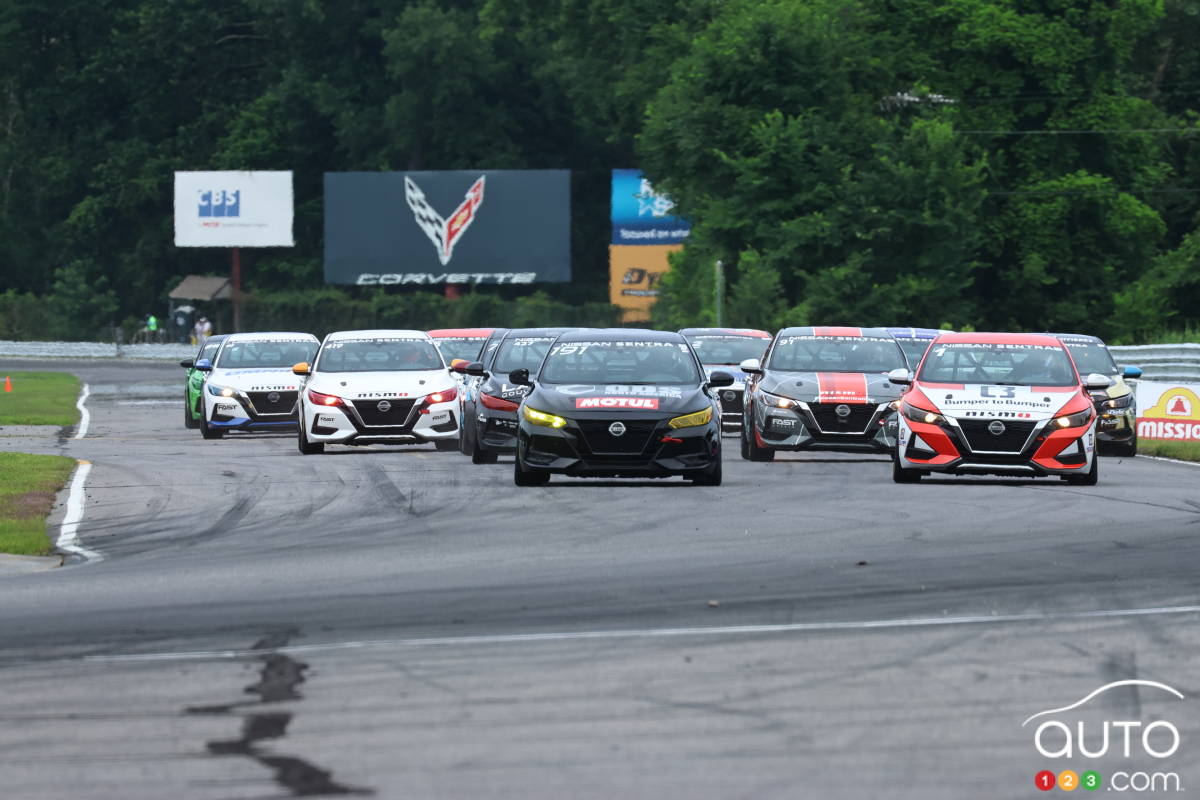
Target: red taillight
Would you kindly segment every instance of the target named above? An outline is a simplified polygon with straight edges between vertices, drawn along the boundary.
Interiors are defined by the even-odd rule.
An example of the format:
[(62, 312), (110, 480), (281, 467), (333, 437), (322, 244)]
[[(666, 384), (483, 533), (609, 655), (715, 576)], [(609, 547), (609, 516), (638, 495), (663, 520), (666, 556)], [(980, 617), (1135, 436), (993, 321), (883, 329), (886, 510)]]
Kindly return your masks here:
[(453, 401), (457, 396), (457, 388), (450, 388), (429, 395), (424, 399), (420, 413), (425, 414), (430, 412), (429, 406), (435, 404)]
[(343, 400), (339, 397), (320, 393), (310, 389), (307, 394), (310, 402), (317, 405), (326, 406), (339, 406), (343, 405)]
[(516, 411), (519, 407), (519, 403), (502, 398), (486, 394), (481, 392), (479, 396), (480, 401), (485, 408), (502, 411)]

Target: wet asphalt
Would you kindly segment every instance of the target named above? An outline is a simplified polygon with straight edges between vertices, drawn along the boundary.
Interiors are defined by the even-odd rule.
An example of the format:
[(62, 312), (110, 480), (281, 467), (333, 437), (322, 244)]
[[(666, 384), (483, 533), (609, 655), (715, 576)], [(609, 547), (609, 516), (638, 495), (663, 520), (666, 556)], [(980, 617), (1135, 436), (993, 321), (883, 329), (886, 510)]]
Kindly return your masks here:
[(699, 488), (676, 481), (553, 481), (546, 488), (515, 489), (509, 459), (490, 467), (429, 448), (332, 449), (325, 456), (301, 456), (292, 437), (236, 435), (208, 443), (182, 425), (182, 369), (145, 361), (4, 361), (4, 368), (73, 370), (91, 386), (92, 429), (79, 441), (60, 431), (0, 431), (0, 449), (64, 454), (93, 462), (81, 537), (106, 560), (0, 579), (0, 785), (6, 798), (251, 798), (313, 796), (564, 798), (1029, 797), (1041, 769), (1165, 768), (1161, 760), (1050, 761), (1037, 753), (1022, 721), (1035, 712), (1072, 703), (1110, 680), (1143, 679), (1168, 683), (1188, 697), (1184, 702), (1136, 688), (1109, 692), (1093, 711), (1138, 719), (1172, 719), (1183, 743), (1165, 766), (1200, 788), (1200, 612), (1200, 469), (1145, 459), (1104, 458), (1097, 488), (1046, 481), (950, 479), (895, 486), (887, 460), (876, 456), (795, 455), (767, 465), (743, 462), (728, 438), (723, 487)]

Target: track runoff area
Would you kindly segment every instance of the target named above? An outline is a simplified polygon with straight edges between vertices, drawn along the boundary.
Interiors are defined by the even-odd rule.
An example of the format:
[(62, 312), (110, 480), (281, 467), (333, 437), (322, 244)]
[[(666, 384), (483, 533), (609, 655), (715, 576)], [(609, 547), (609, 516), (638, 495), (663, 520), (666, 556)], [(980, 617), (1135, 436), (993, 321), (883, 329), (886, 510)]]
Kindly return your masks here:
[(75, 371), (88, 386), (89, 429), (78, 439), (23, 440), (26, 449), (62, 452), (92, 464), (71, 541), (104, 560), (7, 580), (0, 662), (8, 692), (1, 704), (7, 793), (14, 797), (449, 796), (628, 797), (1012, 797), (1097, 788), (1140, 796), (1185, 796), (1196, 785), (1198, 720), (1189, 680), (1200, 643), (1193, 529), (1200, 518), (1195, 468), (1136, 457), (1102, 457), (1096, 486), (1018, 475), (931, 475), (897, 484), (888, 452), (780, 451), (766, 464), (739, 457), (740, 437), (726, 429), (720, 486), (693, 485), (687, 480), (555, 475), (544, 486), (514, 487), (512, 454), (481, 464), (437, 445), (329, 447), (318, 457), (300, 453), (295, 431), (229, 432), (215, 441), (181, 425), (182, 374), (178, 367), (114, 362), (58, 363), (36, 367)]

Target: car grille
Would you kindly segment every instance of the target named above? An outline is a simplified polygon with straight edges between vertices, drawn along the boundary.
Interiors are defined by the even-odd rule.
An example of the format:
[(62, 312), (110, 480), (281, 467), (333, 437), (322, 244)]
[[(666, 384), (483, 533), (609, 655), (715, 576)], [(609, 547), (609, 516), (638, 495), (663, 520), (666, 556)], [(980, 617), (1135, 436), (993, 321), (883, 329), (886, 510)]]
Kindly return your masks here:
[(613, 436), (608, 430), (615, 420), (577, 420), (583, 436), (584, 441), (591, 452), (597, 454), (618, 454), (625, 455), (642, 453), (646, 448), (648, 440), (660, 423), (656, 420), (620, 420), (627, 430), (620, 436)]
[[(810, 403), (809, 407), (818, 425), (823, 432), (832, 433), (860, 434), (865, 431), (876, 411), (876, 406), (871, 404)], [(835, 409), (840, 405), (846, 405), (850, 410), (850, 414), (844, 418), (838, 416)]]
[(744, 400), (744, 391), (730, 388), (721, 388), (718, 392), (722, 414), (725, 415), (735, 414), (740, 416), (743, 412)]
[(972, 451), (1015, 453), (1021, 452), (1036, 423), (1031, 421), (1000, 420), (1005, 426), (1005, 431), (999, 435), (993, 435), (987, 428), (995, 420), (981, 419), (959, 419), (958, 423)]
[(385, 402), (391, 404), (387, 411), (380, 411), (378, 407), (382, 400), (378, 399), (356, 400), (351, 402), (365, 425), (378, 427), (387, 426), (403, 426), (407, 420), (416, 399), (389, 399)]
[(287, 414), (292, 412), (296, 404), (298, 392), (294, 391), (281, 391), (277, 392), (249, 392), (248, 396), (258, 414)]

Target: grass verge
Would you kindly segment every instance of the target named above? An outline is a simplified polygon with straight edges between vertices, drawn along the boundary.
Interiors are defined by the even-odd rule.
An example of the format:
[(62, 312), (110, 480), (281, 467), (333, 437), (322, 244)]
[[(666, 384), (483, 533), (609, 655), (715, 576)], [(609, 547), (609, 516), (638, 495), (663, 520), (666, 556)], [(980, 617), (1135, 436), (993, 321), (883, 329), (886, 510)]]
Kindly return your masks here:
[(61, 456), (31, 455), (16, 453), (0, 453), (0, 552), (25, 555), (45, 555), (52, 551), (52, 546), (47, 534), (46, 520), (52, 509), (56, 494), (68, 481), (76, 465), (75, 459)]
[[(76, 405), (80, 389), (78, 377), (67, 373), (49, 372), (11, 372), (0, 374), (0, 425), (53, 425), (63, 427), (75, 425), (79, 417)], [(6, 376), (11, 382), (13, 392), (3, 392), (3, 381)]]
[(1139, 454), (1193, 461), (1200, 461), (1200, 442), (1186, 441), (1165, 441), (1140, 439), (1138, 443), (1138, 450)]

